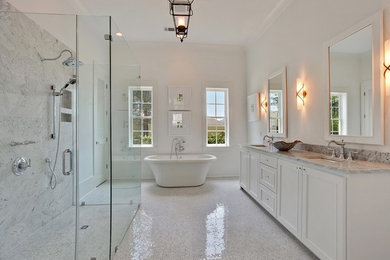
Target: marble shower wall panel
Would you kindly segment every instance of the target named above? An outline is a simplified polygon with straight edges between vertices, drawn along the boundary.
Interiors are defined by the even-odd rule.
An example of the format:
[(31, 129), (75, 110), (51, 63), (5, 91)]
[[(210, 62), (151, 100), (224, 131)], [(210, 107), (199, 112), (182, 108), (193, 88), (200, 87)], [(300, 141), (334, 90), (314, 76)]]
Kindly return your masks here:
[[(73, 69), (63, 66), (62, 61), (66, 59), (65, 55), (60, 60), (41, 63), (39, 55), (46, 57), (56, 57), (59, 52), (67, 47), (40, 27), (24, 14), (7, 12), (0, 12), (0, 159), (0, 260), (4, 253), (11, 251), (26, 239), (53, 219), (72, 206), (73, 192), (73, 176), (63, 176), (62, 171), (62, 151), (67, 148), (72, 149), (72, 123), (61, 123), (61, 130), (62, 134), (56, 172), (57, 178), (57, 186), (53, 191), (50, 187), (50, 178), (51, 174), (45, 162), (45, 158), (49, 158), (54, 161), (57, 141), (49, 138), (51, 127), (51, 107), (50, 86), (54, 84), (57, 88), (61, 88), (74, 73)], [(11, 170), (11, 164), (15, 158), (21, 156), (31, 158), (32, 165), (23, 176), (15, 176)], [(10, 142), (22, 142), (28, 140), (36, 143), (11, 147)], [(5, 6), (4, 2), (0, 2), (1, 6)]]

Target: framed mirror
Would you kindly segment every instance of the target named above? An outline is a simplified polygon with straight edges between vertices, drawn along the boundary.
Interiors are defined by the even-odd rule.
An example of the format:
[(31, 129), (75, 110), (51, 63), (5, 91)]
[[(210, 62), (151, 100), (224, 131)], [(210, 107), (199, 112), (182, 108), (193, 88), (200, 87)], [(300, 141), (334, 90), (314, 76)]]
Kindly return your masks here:
[(373, 144), (383, 144), (383, 88), (384, 80), (381, 76), (381, 64), (383, 64), (382, 51), (383, 46), (382, 33), (382, 15), (378, 14), (346, 31), (327, 44), (326, 50), (327, 54), (327, 78), (328, 86), (326, 114), (326, 139), (331, 140), (343, 140), (347, 142)]
[(268, 134), (275, 137), (287, 137), (287, 120), (286, 97), (286, 68), (284, 68), (276, 72), (269, 77), (268, 82)]

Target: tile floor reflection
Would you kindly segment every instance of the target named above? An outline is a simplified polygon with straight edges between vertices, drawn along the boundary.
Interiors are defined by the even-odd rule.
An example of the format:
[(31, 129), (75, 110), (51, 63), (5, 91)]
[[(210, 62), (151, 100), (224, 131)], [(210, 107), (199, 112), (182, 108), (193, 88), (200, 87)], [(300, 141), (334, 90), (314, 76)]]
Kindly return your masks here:
[(130, 227), (113, 260), (142, 259), (265, 259), (317, 259), (314, 255), (281, 226), (244, 192), (239, 187), (238, 179), (234, 178), (208, 179), (204, 186), (189, 188), (160, 188), (153, 182), (142, 182), (142, 206)]
[(220, 259), (225, 248), (224, 234), (225, 232), (225, 206), (222, 204), (218, 204), (215, 210), (207, 216), (206, 224), (207, 234), (206, 248), (205, 253), (207, 259)]

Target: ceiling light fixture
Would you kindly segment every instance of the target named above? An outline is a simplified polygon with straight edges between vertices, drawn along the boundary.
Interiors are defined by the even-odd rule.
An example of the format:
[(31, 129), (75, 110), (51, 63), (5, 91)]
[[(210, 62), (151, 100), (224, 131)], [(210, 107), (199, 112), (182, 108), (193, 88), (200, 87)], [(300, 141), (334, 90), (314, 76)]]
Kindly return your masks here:
[(173, 18), (176, 35), (180, 40), (182, 43), (184, 38), (187, 38), (188, 33), (188, 29), (190, 18), (193, 15), (192, 4), (194, 0), (168, 0), (170, 4), (170, 14), (171, 14)]
[(120, 32), (118, 32), (117, 31), (116, 36), (121, 37), (124, 35)]

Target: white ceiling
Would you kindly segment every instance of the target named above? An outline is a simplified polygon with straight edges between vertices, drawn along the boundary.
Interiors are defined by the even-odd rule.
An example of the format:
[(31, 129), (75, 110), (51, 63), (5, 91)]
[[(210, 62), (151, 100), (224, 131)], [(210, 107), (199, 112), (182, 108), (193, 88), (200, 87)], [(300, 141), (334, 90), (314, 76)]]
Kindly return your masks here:
[[(178, 42), (179, 40), (175, 37), (174, 32), (168, 32), (164, 31), (164, 27), (172, 27), (173, 23), (172, 18), (169, 14), (169, 9), (168, 0), (37, 0), (33, 1), (17, 0), (8, 0), (19, 9), (26, 12), (51, 13), (72, 13), (100, 15), (111, 15), (127, 40), (131, 41), (146, 42)], [(195, 0), (193, 4), (194, 15), (191, 18), (189, 29), (189, 35), (185, 42), (197, 43), (242, 45), (252, 38), (256, 37), (267, 28), (267, 27), (281, 12), (291, 0), (248, 0), (244, 1), (230, 0)]]

